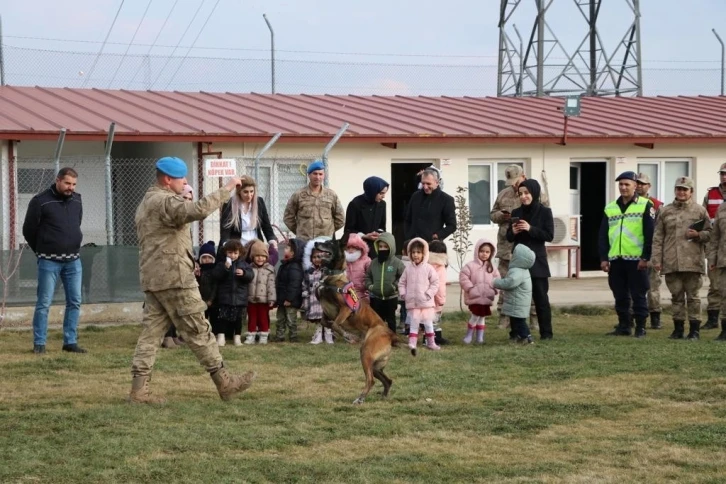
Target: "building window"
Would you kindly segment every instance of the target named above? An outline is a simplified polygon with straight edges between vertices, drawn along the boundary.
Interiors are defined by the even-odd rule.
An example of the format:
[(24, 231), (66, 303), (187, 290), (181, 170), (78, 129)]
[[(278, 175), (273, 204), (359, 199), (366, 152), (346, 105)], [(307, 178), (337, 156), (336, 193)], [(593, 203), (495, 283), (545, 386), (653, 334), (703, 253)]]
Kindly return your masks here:
[(651, 181), (650, 196), (662, 201), (670, 200), (673, 196), (674, 185), (677, 178), (683, 176), (690, 176), (690, 168), (691, 162), (687, 159), (638, 159), (638, 172), (648, 175)]
[[(505, 160), (498, 161), (494, 160), (469, 160), (468, 171), (468, 199), (472, 225), (487, 225), (491, 224), (490, 212), (499, 192), (506, 187), (505, 169), (510, 165), (518, 165), (524, 168), (524, 162), (520, 160), (509, 161)], [(496, 173), (496, 177), (491, 176)]]

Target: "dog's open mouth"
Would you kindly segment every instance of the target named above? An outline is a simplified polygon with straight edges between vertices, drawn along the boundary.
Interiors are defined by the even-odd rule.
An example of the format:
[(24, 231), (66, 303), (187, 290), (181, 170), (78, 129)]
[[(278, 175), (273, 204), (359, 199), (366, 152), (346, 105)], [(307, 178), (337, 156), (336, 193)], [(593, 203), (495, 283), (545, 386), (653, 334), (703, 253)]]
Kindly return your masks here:
[(321, 252), (320, 256), (321, 260), (325, 263), (330, 263), (333, 259), (334, 255), (331, 249), (327, 244), (318, 242), (314, 246), (315, 250)]

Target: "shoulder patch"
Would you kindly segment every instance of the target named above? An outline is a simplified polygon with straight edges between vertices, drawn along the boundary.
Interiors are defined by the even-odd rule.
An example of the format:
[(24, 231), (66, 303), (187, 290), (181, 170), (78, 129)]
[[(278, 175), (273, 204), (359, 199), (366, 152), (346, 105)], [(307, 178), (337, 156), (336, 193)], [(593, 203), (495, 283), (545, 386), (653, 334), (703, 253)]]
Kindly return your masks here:
[(656, 213), (656, 211), (654, 207), (651, 207), (649, 212), (652, 219), (653, 218), (654, 220)]

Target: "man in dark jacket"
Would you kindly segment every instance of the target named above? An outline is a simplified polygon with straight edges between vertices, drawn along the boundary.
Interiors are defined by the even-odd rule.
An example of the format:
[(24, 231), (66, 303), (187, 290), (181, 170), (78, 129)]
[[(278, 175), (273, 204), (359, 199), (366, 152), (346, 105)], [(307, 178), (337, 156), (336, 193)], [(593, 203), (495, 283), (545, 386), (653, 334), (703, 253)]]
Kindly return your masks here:
[(437, 171), (428, 168), (422, 173), (421, 182), (422, 188), (413, 194), (407, 208), (404, 227), (405, 239), (409, 240), (419, 236), (428, 242), (435, 240), (443, 240), (452, 234), (456, 229), (456, 220), (455, 205), (453, 197), (442, 191), (439, 185), (439, 176)]
[(77, 345), (77, 328), (81, 304), (82, 268), (80, 257), (80, 248), (82, 240), (81, 224), (83, 215), (81, 195), (75, 192), (78, 175), (74, 169), (65, 167), (59, 171), (54, 184), (49, 188), (33, 197), (29, 204), (23, 227), (23, 234), (29, 246), (38, 258), (38, 276), (37, 299), (33, 320), (34, 353), (41, 354), (45, 353), (49, 310), (58, 277), (62, 281), (65, 293), (66, 305), (63, 324), (63, 351), (85, 354), (86, 350)]

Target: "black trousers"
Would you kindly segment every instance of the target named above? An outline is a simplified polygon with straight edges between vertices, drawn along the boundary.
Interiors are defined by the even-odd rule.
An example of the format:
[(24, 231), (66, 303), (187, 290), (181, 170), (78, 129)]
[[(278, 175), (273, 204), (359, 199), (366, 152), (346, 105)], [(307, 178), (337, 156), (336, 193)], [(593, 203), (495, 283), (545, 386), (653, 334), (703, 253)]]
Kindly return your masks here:
[(615, 299), (615, 306), (616, 312), (620, 315), (629, 315), (631, 299), (632, 301), (632, 310), (636, 320), (644, 320), (649, 316), (647, 301), (647, 293), (650, 288), (648, 270), (638, 270), (638, 261), (617, 259), (610, 262), (610, 269), (608, 275), (609, 286)]
[(510, 326), (510, 336), (515, 336), (524, 339), (530, 336), (530, 330), (526, 322), (526, 318), (516, 318), (509, 316)]
[(395, 298), (386, 300), (375, 298), (371, 298), (370, 301), (371, 308), (385, 321), (391, 331), (396, 332), (396, 319), (395, 314), (399, 301)]
[(532, 296), (538, 320), (541, 339), (551, 339), (553, 336), (551, 308), (548, 296), (549, 282), (549, 278), (532, 277), (532, 287), (533, 289)]

